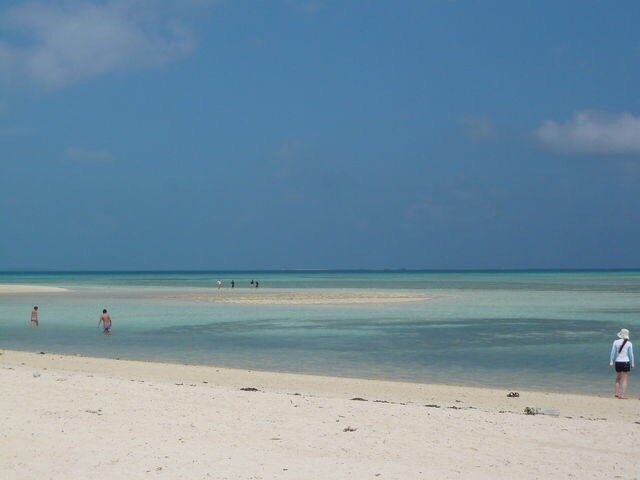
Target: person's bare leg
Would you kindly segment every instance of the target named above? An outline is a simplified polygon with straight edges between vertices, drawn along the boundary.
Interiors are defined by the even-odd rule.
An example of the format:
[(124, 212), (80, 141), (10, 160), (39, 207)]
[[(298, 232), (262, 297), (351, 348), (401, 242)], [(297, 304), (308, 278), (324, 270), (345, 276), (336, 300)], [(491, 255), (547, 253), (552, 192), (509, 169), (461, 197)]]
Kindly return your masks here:
[(623, 399), (627, 397), (625, 396), (628, 382), (628, 372), (622, 372), (621, 377), (621, 382), (620, 380), (621, 388), (619, 398)]
[(623, 372), (616, 372), (615, 385), (615, 396), (617, 399), (620, 395), (620, 390), (621, 384), (620, 386), (621, 380), (621, 373)]

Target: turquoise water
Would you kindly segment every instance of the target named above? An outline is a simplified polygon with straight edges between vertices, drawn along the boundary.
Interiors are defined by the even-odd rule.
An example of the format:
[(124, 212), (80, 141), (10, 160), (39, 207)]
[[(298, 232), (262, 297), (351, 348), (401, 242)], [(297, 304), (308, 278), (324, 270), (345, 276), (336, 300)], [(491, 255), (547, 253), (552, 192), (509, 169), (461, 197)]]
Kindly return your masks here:
[[(0, 273), (0, 283), (47, 285), (69, 288), (67, 293), (0, 294), (0, 348), (68, 353), (134, 359), (145, 359), (257, 369), (430, 382), (577, 391), (609, 394), (613, 378), (608, 363), (609, 349), (617, 331), (623, 327), (640, 333), (640, 271), (548, 272), (333, 272), (304, 272)], [(259, 305), (200, 302), (183, 298), (184, 293), (215, 295), (217, 279), (236, 282), (236, 291), (250, 292), (249, 281), (259, 280), (261, 293), (277, 290), (332, 289), (403, 290), (434, 295), (433, 299), (414, 302), (352, 305)], [(114, 333), (109, 337), (100, 334), (96, 324), (102, 308), (108, 308), (114, 319)], [(40, 328), (29, 328), (29, 314), (34, 304), (40, 305)], [(637, 390), (632, 373), (630, 391)]]

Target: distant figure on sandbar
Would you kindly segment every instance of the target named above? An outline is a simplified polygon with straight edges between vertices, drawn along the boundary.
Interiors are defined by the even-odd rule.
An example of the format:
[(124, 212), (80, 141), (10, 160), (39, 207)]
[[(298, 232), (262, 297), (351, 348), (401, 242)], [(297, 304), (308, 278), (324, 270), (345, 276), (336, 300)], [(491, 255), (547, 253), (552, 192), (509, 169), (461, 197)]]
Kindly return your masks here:
[(31, 314), (31, 326), (34, 327), (38, 327), (39, 325), (38, 312), (38, 306), (34, 306), (32, 311)]
[(254, 280), (252, 279), (250, 283), (251, 286), (254, 286)]
[(259, 287), (259, 283), (257, 280), (255, 283), (255, 288), (258, 288)]
[(233, 279), (231, 282), (231, 288), (234, 288), (235, 287), (235, 283)]
[(101, 322), (103, 326), (103, 333), (106, 334), (111, 334), (112, 319), (107, 311), (107, 309), (103, 309), (102, 313), (99, 319), (98, 327), (100, 327)]
[(610, 358), (610, 366), (615, 366), (616, 375), (615, 382), (615, 397), (621, 399), (625, 399), (628, 380), (628, 375), (631, 369), (635, 367), (634, 362), (632, 344), (629, 340), (629, 330), (623, 328), (617, 334), (618, 339), (613, 342)]
[(217, 287), (219, 290), (222, 286), (222, 282), (221, 280), (217, 280)]

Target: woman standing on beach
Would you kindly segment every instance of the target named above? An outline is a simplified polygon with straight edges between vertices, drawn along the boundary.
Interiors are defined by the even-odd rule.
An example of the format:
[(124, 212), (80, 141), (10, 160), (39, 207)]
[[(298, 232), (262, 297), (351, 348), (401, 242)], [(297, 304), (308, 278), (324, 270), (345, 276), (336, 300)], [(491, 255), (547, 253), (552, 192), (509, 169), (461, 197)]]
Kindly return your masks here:
[(632, 344), (629, 340), (629, 330), (623, 328), (617, 334), (618, 339), (613, 342), (610, 358), (610, 366), (615, 366), (616, 373), (615, 390), (615, 398), (625, 399), (628, 380), (628, 374), (634, 366), (634, 362)]

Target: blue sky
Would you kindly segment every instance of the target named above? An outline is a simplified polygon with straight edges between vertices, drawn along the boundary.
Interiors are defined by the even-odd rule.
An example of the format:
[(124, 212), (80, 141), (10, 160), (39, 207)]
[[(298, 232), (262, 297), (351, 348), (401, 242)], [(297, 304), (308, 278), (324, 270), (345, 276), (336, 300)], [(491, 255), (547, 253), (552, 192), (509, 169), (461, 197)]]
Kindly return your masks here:
[(640, 58), (639, 1), (496, 1), (166, 0), (42, 1), (2, 1), (0, 11), (0, 269), (83, 269), (496, 268), (640, 268)]

